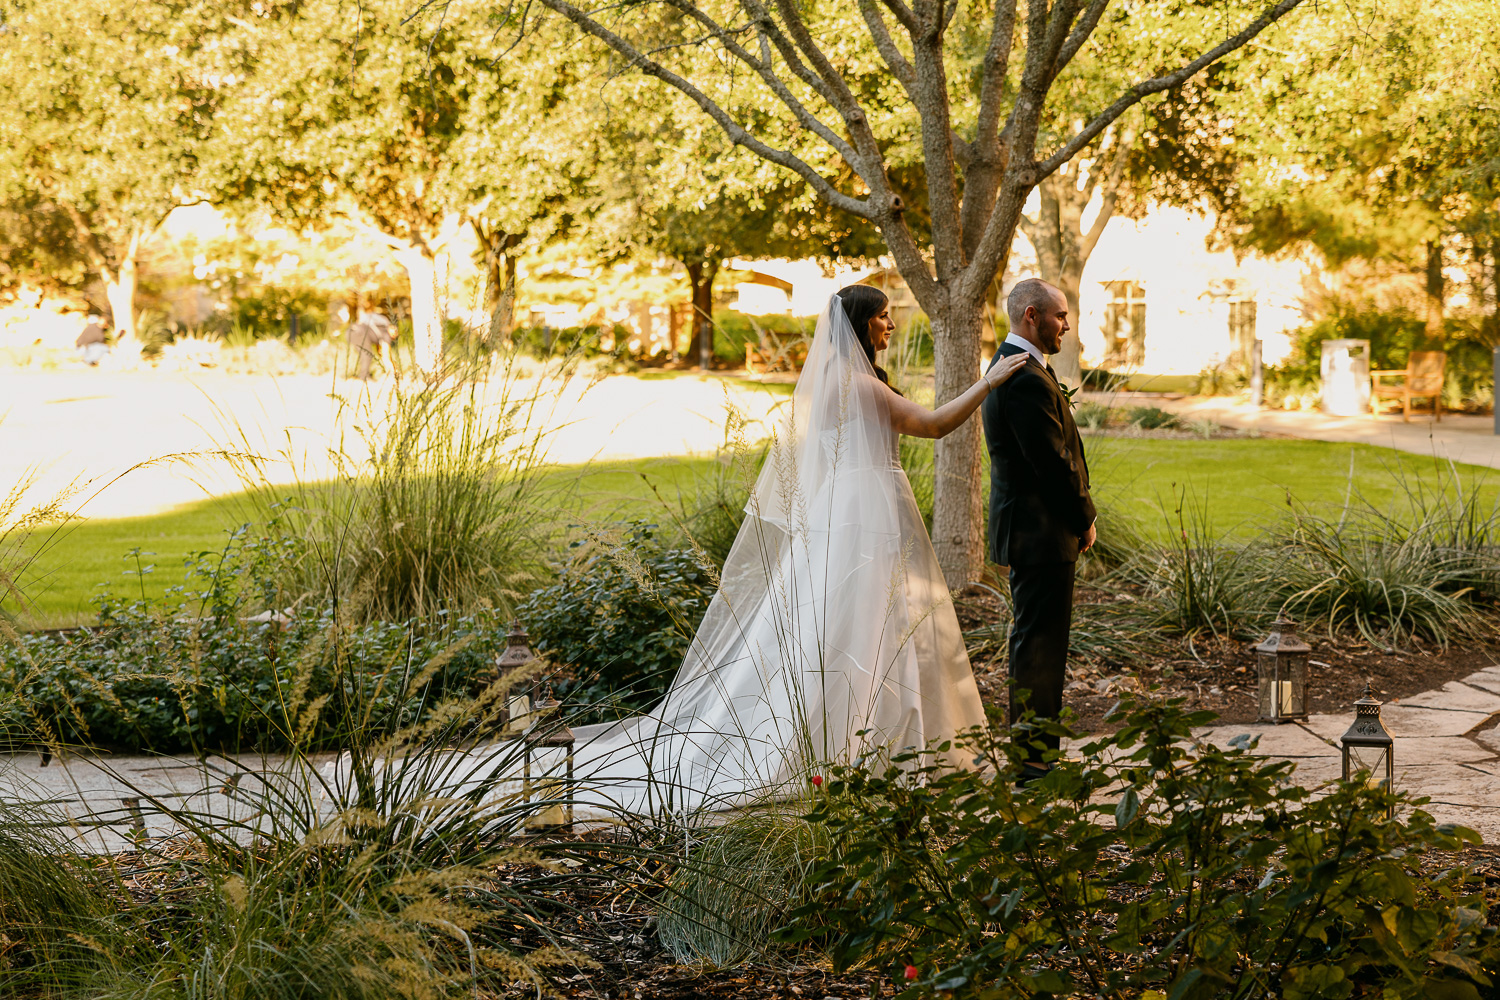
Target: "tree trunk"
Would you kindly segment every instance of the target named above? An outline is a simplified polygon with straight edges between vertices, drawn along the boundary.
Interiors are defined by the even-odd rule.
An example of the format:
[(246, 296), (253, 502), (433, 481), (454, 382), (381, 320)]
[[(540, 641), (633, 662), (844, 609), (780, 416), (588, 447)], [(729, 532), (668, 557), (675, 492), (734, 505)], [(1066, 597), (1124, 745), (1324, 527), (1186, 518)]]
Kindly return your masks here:
[(428, 373), (436, 371), (442, 360), (442, 318), (439, 313), (436, 293), (437, 275), (436, 261), (425, 246), (415, 245), (396, 252), (397, 258), (409, 275), (414, 358), (419, 368)]
[[(1051, 362), (1060, 381), (1074, 387), (1081, 385), (1080, 293), (1084, 269), (1101, 233), (1112, 216), (1122, 178), (1124, 158), (1118, 148), (1107, 168), (1096, 157), (1087, 165), (1088, 175), (1080, 187), (1080, 172), (1084, 169), (1082, 157), (1071, 162), (1068, 169), (1044, 180), (1037, 186), (1042, 208), (1035, 220), (1023, 217), (1020, 226), (1037, 253), (1040, 276), (1063, 292), (1068, 305), (1070, 330), (1063, 338), (1060, 349)], [(1082, 226), (1083, 215), (1096, 189), (1102, 187), (1103, 198), (1100, 210), (1086, 231)]]
[(516, 261), (514, 256), (507, 252), (501, 255), (502, 264), (500, 293), (492, 309), (489, 340), (493, 343), (508, 342), (514, 326), (514, 311), (516, 295)]
[(478, 240), (483, 257), (485, 281), (486, 306), (490, 313), (490, 323), (484, 338), (491, 343), (507, 342), (514, 326), (514, 308), (516, 296), (516, 258), (513, 252), (522, 242), (523, 234), (488, 228), (479, 219), (471, 219), (471, 226)]
[(112, 274), (108, 272), (104, 274), (106, 285), (106, 298), (109, 304), (116, 336), (116, 346), (118, 350), (139, 352), (141, 348), (137, 335), (134, 306), (138, 280), (136, 260), (127, 256)]
[[(932, 542), (950, 590), (962, 589), (966, 583), (979, 579), (984, 567), (981, 448), (981, 428), (977, 414), (936, 443)], [(930, 312), (938, 361), (935, 382), (935, 401), (940, 405), (972, 387), (979, 374), (981, 329), (983, 321), (983, 299), (976, 302), (951, 301), (947, 310)]]
[(1047, 279), (1062, 291), (1068, 307), (1070, 330), (1062, 339), (1060, 350), (1052, 359), (1054, 369), (1060, 381), (1069, 386), (1076, 387), (1082, 383), (1081, 354), (1081, 339), (1079, 329), (1081, 280), (1084, 261), (1074, 258), (1069, 260), (1058, 274)]
[(688, 274), (692, 308), (692, 335), (686, 354), (690, 364), (695, 363), (705, 371), (711, 367), (712, 361), (713, 312), (712, 287), (720, 264), (717, 260), (691, 262), (681, 261)]
[(1428, 240), (1426, 246), (1427, 253), (1425, 289), (1426, 311), (1425, 336), (1428, 342), (1427, 347), (1433, 350), (1441, 349), (1444, 342), (1444, 278), (1442, 270), (1442, 248), (1440, 240)]

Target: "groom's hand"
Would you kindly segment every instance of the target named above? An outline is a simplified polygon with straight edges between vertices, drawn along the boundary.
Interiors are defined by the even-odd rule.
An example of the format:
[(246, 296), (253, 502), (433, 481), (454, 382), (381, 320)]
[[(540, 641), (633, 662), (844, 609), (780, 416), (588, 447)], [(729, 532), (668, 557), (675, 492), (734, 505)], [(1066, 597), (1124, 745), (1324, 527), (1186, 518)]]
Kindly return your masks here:
[(1096, 524), (1091, 524), (1084, 535), (1080, 540), (1080, 554), (1086, 553), (1093, 547), (1097, 540), (1097, 531)]

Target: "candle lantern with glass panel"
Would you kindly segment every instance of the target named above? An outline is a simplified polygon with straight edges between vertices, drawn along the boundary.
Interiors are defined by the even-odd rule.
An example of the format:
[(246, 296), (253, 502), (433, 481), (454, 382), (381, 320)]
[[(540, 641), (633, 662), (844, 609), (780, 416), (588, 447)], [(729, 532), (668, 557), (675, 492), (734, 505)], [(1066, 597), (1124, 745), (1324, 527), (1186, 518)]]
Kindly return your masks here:
[(1308, 664), (1311, 647), (1295, 634), (1293, 623), (1279, 616), (1266, 639), (1252, 648), (1256, 655), (1258, 710), (1258, 721), (1276, 724), (1308, 718)]

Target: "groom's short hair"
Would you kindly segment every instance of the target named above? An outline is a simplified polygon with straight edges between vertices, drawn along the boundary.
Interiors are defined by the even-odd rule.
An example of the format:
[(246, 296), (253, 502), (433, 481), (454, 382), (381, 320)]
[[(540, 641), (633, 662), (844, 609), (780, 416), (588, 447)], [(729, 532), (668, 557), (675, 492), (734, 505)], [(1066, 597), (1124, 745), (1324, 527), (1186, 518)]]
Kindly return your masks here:
[(1018, 329), (1028, 308), (1035, 307), (1039, 316), (1045, 308), (1051, 305), (1053, 301), (1052, 294), (1058, 291), (1055, 286), (1039, 278), (1026, 278), (1014, 285), (1007, 299), (1007, 312), (1012, 330)]

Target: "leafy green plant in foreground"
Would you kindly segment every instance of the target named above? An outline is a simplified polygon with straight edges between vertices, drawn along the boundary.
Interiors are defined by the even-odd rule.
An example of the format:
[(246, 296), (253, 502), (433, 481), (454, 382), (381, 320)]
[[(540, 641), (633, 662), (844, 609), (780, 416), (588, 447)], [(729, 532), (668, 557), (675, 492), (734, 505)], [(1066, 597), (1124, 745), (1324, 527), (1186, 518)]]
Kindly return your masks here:
[(679, 666), (716, 590), (717, 579), (696, 550), (665, 546), (655, 539), (655, 526), (633, 521), (620, 530), (597, 529), (571, 543), (574, 558), (559, 569), (557, 584), (534, 591), (517, 610), (534, 638), (536, 648), (571, 669), (572, 679), (558, 684), (558, 690), (571, 704), (593, 706), (605, 713), (645, 708), (659, 698)]
[[(1226, 749), (1190, 740), (1189, 731), (1212, 720), (1173, 701), (1126, 704), (1112, 717), (1120, 731), (1086, 745), (1080, 762), (1059, 761), (1048, 776), (1019, 791), (1012, 785), (1025, 751), (996, 730), (970, 732), (962, 741), (980, 769), (957, 771), (934, 768), (925, 754), (908, 753), (883, 770), (841, 766), (808, 821), (826, 828), (831, 849), (816, 871), (817, 893), (780, 935), (787, 942), (823, 937), (839, 968), (872, 961), (891, 969), (905, 996), (1020, 998), (1040, 995), (1187, 998), (1340, 997), (1374, 989), (1385, 998), (1449, 997), (1479, 1000), (1500, 975), (1500, 931), (1491, 923), (1481, 884), (1460, 866), (1424, 870), (1429, 852), (1479, 842), (1473, 831), (1439, 826), (1419, 807), (1400, 820), (1387, 817), (1390, 807), (1414, 805), (1377, 788), (1343, 784), (1311, 793), (1288, 781), (1291, 763), (1256, 757), (1243, 739)], [(1028, 721), (1031, 731), (1062, 728)]]

